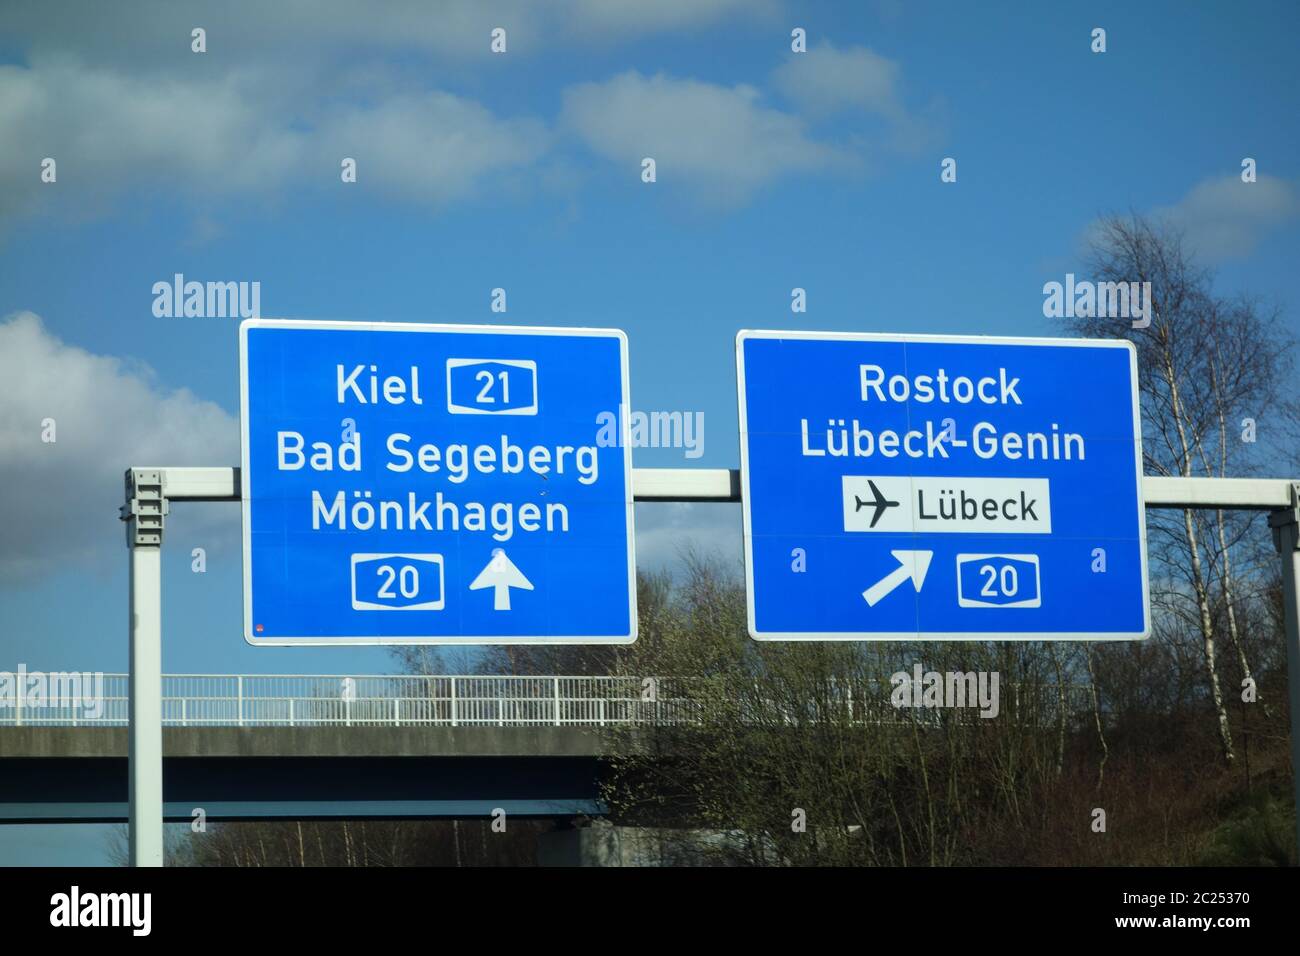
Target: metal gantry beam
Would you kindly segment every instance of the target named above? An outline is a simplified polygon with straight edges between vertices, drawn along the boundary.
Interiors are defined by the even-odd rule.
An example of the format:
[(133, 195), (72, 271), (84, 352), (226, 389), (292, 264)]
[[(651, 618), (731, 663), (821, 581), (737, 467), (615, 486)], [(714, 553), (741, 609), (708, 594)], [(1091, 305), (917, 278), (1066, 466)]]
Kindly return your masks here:
[[(1289, 507), (1292, 481), (1287, 479), (1244, 478), (1170, 477), (1147, 476), (1142, 480), (1146, 506), (1150, 508), (1213, 508), (1270, 511)], [(697, 468), (637, 468), (633, 470), (633, 497), (639, 502), (740, 502), (740, 470)], [(183, 467), (132, 470), (166, 472), (166, 498), (173, 500), (206, 501), (238, 501), (240, 496), (238, 467)]]

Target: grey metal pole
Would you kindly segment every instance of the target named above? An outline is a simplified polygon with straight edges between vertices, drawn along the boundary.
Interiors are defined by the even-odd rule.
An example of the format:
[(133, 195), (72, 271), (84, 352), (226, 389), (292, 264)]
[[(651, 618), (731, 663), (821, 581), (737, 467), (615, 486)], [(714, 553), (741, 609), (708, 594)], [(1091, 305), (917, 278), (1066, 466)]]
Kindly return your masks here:
[(131, 630), (130, 645), (129, 804), (130, 860), (131, 866), (163, 866), (162, 730), (161, 717), (161, 547), (137, 545), (131, 548), (130, 597)]
[(164, 470), (131, 469), (126, 475), (126, 498), (121, 517), (127, 524), (127, 539), (130, 552), (130, 577), (129, 626), (130, 635), (129, 808), (129, 853), (131, 866), (160, 867), (164, 864), (163, 839), (161, 638), (161, 547), (163, 523), (167, 511)]
[(1281, 559), (1281, 582), (1283, 594), (1285, 639), (1287, 648), (1289, 697), (1291, 721), (1291, 747), (1293, 767), (1293, 793), (1297, 804), (1296, 827), (1297, 858), (1300, 862), (1300, 483), (1292, 483), (1291, 488), (1291, 506), (1287, 509), (1275, 511), (1270, 516), (1269, 521)]

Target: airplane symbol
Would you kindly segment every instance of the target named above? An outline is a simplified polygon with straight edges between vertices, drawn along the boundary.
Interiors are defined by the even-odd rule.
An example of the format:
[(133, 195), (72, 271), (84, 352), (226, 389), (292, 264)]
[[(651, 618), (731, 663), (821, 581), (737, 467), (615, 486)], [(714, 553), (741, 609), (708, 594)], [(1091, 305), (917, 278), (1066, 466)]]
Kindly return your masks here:
[(900, 502), (887, 500), (872, 480), (868, 479), (868, 484), (875, 501), (864, 501), (860, 496), (854, 495), (856, 504), (855, 513), (867, 505), (874, 505), (875, 509), (869, 527), (874, 528), (887, 508), (899, 506)]

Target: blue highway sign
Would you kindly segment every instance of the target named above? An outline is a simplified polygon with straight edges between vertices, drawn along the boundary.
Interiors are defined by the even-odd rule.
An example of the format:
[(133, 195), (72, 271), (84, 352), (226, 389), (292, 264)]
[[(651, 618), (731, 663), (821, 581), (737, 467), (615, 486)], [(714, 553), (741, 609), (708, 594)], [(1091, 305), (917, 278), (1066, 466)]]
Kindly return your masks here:
[(744, 536), (750, 634), (757, 639), (791, 640), (1140, 639), (1151, 633), (1135, 349), (1124, 341), (753, 331), (737, 335)]
[(631, 643), (636, 633), (631, 444), (602, 425), (628, 407), (627, 337), (615, 330), (251, 320), (243, 322), (240, 336), (245, 638), (252, 644)]

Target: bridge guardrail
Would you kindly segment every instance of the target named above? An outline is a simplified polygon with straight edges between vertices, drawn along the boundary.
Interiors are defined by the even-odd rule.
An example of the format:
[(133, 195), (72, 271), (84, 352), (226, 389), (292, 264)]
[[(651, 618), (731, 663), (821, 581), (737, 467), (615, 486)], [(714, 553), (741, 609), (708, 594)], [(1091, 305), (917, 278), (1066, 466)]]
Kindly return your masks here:
[[(167, 726), (487, 726), (671, 726), (698, 724), (709, 699), (689, 692), (686, 680), (609, 676), (369, 675), (221, 675), (177, 674), (163, 676), (163, 723)], [(48, 683), (39, 699), (17, 695), (16, 706), (0, 706), (0, 726), (128, 726), (129, 679), (125, 674), (90, 675), (62, 672), (42, 675)], [(846, 708), (855, 722), (938, 722), (938, 711), (902, 712), (889, 705), (890, 681), (881, 678), (873, 690), (847, 688), (826, 702), (801, 702), (796, 713), (785, 713), (776, 702), (753, 700), (732, 702), (741, 712), (760, 711), (783, 716), (783, 723), (819, 722), (819, 707)], [(1014, 712), (1054, 722), (1059, 699), (1055, 685), (1008, 686)], [(1072, 718), (1091, 711), (1087, 687), (1067, 687), (1067, 709)]]

